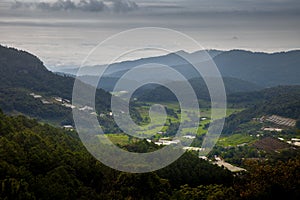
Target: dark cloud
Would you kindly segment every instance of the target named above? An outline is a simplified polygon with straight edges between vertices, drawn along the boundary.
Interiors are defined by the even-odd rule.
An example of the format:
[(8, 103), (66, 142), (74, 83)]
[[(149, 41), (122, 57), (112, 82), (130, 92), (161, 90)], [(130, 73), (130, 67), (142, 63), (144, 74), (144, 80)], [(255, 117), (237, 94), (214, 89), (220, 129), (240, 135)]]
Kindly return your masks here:
[(135, 2), (131, 1), (118, 0), (114, 0), (112, 5), (113, 5), (112, 7), (115, 12), (122, 12), (126, 11), (126, 12), (130, 11), (135, 10), (139, 7), (138, 6)]
[(100, 0), (81, 0), (77, 2), (70, 0), (56, 0), (58, 1), (52, 3), (48, 2), (24, 2), (16, 1), (12, 4), (12, 8), (15, 9), (35, 9), (39, 10), (56, 11), (73, 11), (75, 10), (89, 12), (103, 12), (101, 11), (126, 12), (132, 11), (138, 9), (138, 5), (134, 2), (129, 0), (104, 0), (106, 1)]

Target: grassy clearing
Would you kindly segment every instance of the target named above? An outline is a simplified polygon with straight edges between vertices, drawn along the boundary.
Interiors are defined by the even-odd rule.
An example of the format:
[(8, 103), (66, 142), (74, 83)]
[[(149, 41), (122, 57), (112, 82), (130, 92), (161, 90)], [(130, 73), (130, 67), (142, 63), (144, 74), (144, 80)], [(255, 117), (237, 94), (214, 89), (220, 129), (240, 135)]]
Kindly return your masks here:
[(225, 137), (222, 137), (218, 139), (217, 145), (226, 147), (227, 146), (235, 146), (256, 141), (258, 139), (254, 136), (251, 136), (247, 134), (236, 134)]
[[(136, 141), (139, 139), (133, 139), (135, 138), (129, 139), (131, 138), (127, 135), (123, 133), (119, 133), (121, 134), (105, 134), (106, 138), (107, 136), (109, 140), (114, 144), (125, 145)], [(106, 140), (102, 140), (103, 143)], [(101, 139), (100, 135), (99, 138), (100, 139)], [(105, 144), (109, 144), (108, 142)]]
[[(178, 103), (170, 102), (159, 102), (154, 104), (159, 104), (165, 106), (170, 109), (174, 109), (172, 110), (177, 111), (181, 108), (180, 107)], [(211, 108), (204, 108), (200, 107), (200, 111), (201, 117), (210, 117), (211, 115)], [(226, 116), (228, 116), (234, 113), (235, 113), (239, 112), (243, 110), (243, 108), (227, 108), (226, 111)], [(187, 109), (189, 108), (185, 109), (190, 112), (195, 112), (191, 109)], [(148, 106), (144, 106), (144, 108), (149, 108)], [(153, 104), (154, 103), (148, 102), (149, 104)], [(218, 110), (217, 108), (216, 110)]]
[(130, 142), (129, 140), (129, 136), (125, 134), (107, 134), (108, 138), (110, 139), (112, 143), (117, 144), (124, 145), (129, 143)]
[[(210, 117), (211, 115), (211, 109), (209, 108), (202, 108), (201, 110), (200, 108), (201, 116), (202, 117)], [(226, 111), (226, 117), (230, 116), (231, 114), (240, 112), (244, 109), (234, 108), (227, 108)], [(218, 109), (216, 109), (216, 113), (217, 113), (216, 117), (219, 118), (222, 116), (217, 114), (219, 113), (218, 110)], [(221, 110), (220, 108), (219, 110)]]

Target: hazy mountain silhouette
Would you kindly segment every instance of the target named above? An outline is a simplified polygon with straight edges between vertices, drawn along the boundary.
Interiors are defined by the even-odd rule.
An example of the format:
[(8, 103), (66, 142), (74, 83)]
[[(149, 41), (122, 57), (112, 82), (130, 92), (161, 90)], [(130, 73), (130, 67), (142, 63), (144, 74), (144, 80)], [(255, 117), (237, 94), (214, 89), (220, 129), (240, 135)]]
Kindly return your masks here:
[[(263, 87), (268, 87), (280, 85), (296, 85), (300, 84), (299, 74), (300, 76), (300, 51), (298, 50), (286, 52), (272, 53), (272, 54), (257, 52), (253, 52), (241, 50), (221, 51), (215, 50), (211, 50), (207, 52), (213, 59), (223, 77), (230, 77), (254, 83)], [(177, 55), (183, 55), (191, 59), (195, 63), (202, 62), (206, 54), (204, 51), (200, 51), (192, 53), (187, 53), (182, 51), (177, 54), (173, 53), (162, 56), (138, 59), (138, 60), (116, 63), (109, 66), (105, 73), (105, 77), (110, 77), (119, 78), (130, 69), (140, 65), (154, 63), (170, 66), (180, 72), (188, 79), (194, 78), (198, 76), (194, 68), (185, 60)], [(103, 70), (105, 66), (92, 66), (83, 68), (83, 74), (88, 75), (95, 75), (99, 70)], [(61, 71), (65, 73), (76, 74), (77, 69), (61, 69)], [(168, 79), (167, 75), (162, 73), (161, 77), (155, 77)], [(141, 74), (138, 78), (142, 79), (143, 75)]]

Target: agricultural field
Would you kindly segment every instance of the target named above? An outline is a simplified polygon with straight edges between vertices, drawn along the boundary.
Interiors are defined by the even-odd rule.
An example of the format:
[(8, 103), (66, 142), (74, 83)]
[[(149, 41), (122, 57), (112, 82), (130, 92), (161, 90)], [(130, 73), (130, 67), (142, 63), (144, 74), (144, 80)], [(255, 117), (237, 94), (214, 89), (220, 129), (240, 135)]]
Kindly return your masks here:
[[(158, 112), (153, 111), (151, 120), (149, 114), (150, 107), (154, 104), (148, 103), (140, 106), (136, 108), (143, 120), (138, 122), (141, 128), (138, 132), (138, 135), (144, 138), (155, 140), (165, 137), (171, 137), (175, 135), (181, 119), (183, 121), (183, 125), (181, 131), (182, 135), (195, 135), (195, 131), (197, 131), (196, 135), (200, 136), (206, 134), (207, 130), (207, 126), (210, 122), (211, 112), (211, 108), (202, 108), (200, 111), (200, 115), (193, 110), (186, 109), (180, 112), (179, 104), (173, 103), (159, 103), (166, 108), (167, 116), (162, 115)], [(107, 134), (109, 138), (114, 144), (118, 144), (122, 145), (130, 143), (134, 139), (123, 133), (118, 134)], [(239, 136), (234, 136), (227, 139), (223, 138), (223, 140), (219, 145), (235, 145), (247, 142), (252, 141), (251, 138), (238, 135)], [(239, 112), (243, 109), (227, 109), (227, 116), (237, 112)], [(198, 128), (193, 122), (198, 121), (196, 120), (200, 119)]]
[(288, 144), (275, 138), (271, 137), (267, 137), (262, 139), (258, 141), (257, 141), (252, 145), (257, 148), (265, 151), (270, 153), (271, 152), (277, 151), (277, 152), (284, 149), (288, 149), (292, 147)]

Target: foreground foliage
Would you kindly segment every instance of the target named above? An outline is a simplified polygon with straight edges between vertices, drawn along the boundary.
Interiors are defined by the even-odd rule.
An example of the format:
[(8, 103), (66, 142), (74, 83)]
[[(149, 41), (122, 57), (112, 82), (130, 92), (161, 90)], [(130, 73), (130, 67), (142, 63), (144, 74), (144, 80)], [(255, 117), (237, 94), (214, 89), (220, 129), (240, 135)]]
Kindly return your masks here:
[[(246, 163), (248, 172), (242, 175), (233, 177), (230, 172), (198, 158), (197, 154), (189, 152), (185, 154), (177, 161), (168, 167), (155, 172), (143, 174), (130, 174), (116, 171), (109, 168), (97, 161), (87, 152), (74, 132), (68, 132), (46, 125), (41, 125), (37, 121), (28, 119), (22, 116), (14, 117), (9, 117), (0, 112), (0, 199), (242, 199), (270, 199), (281, 194), (292, 199), (299, 199), (300, 189), (300, 158), (290, 160), (285, 163), (262, 163), (256, 162)], [(143, 151), (149, 144), (145, 140), (124, 148)], [(156, 147), (150, 145), (152, 149)]]

